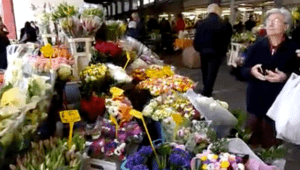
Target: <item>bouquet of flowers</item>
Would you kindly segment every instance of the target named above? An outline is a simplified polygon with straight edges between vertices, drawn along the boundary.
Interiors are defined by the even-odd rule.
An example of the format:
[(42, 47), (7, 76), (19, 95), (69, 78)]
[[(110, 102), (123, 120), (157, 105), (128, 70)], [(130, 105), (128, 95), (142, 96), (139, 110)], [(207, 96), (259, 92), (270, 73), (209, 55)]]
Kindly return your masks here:
[(119, 21), (106, 21), (106, 29), (107, 27), (106, 34), (107, 40), (114, 41), (116, 41), (121, 38), (122, 34), (123, 34), (123, 30), (121, 28), (121, 22)]
[(148, 78), (162, 78), (169, 77), (174, 75), (174, 72), (172, 71), (170, 66), (151, 65), (150, 65), (147, 69), (145, 69), (141, 68), (133, 70), (131, 74), (133, 77), (135, 79), (139, 81), (143, 81), (147, 79)]
[(77, 10), (75, 7), (75, 6), (68, 5), (67, 3), (63, 3), (59, 4), (56, 10), (52, 13), (52, 17), (54, 21), (55, 21), (62, 18), (70, 17), (76, 15), (78, 11)]
[(107, 91), (109, 85), (107, 82), (107, 68), (105, 64), (104, 64), (99, 63), (95, 65), (93, 64), (87, 67), (82, 71), (80, 73), (80, 77), (82, 81), (82, 88), (84, 95), (89, 96), (91, 96), (92, 92), (94, 92), (99, 96), (103, 95), (102, 94), (102, 92), (106, 92), (106, 89)]
[(70, 150), (68, 149), (67, 144), (67, 138), (61, 139), (54, 138), (50, 137), (50, 139), (44, 140), (38, 143), (32, 142), (31, 144), (32, 148), (28, 153), (21, 157), (20, 154), (17, 158), (17, 165), (10, 165), (10, 170), (27, 169), (67, 169), (80, 170), (82, 161), (80, 157), (81, 153), (85, 147), (85, 139), (76, 132), (72, 140), (74, 144), (73, 144)]
[(245, 163), (247, 162), (247, 158), (239, 156), (234, 154), (226, 153), (222, 153), (218, 154), (218, 155), (208, 151), (204, 151), (203, 153), (199, 154), (198, 154), (192, 159), (191, 164), (192, 170), (196, 170), (200, 169), (207, 170), (215, 170), (219, 169), (230, 170), (245, 170)]
[(108, 69), (108, 73), (111, 78), (119, 84), (128, 83), (130, 83), (132, 80), (132, 78), (128, 75), (127, 74), (123, 68), (118, 66), (116, 66), (112, 64), (108, 63), (107, 65)]
[(150, 102), (144, 109), (142, 113), (146, 116), (150, 117), (154, 120), (159, 121), (157, 120), (162, 120), (169, 117), (173, 114), (179, 114), (183, 117), (189, 119), (198, 117), (199, 119), (200, 115), (199, 112), (194, 108), (192, 104), (184, 95), (174, 92), (169, 92), (153, 99)]
[(110, 116), (116, 117), (118, 122), (127, 122), (131, 120), (132, 118), (132, 117), (129, 113), (129, 112), (132, 108), (132, 106), (130, 101), (125, 95), (121, 95), (116, 97), (110, 98), (108, 98), (107, 97), (105, 106)]
[(154, 159), (154, 154), (150, 146), (144, 146), (137, 152), (133, 155), (128, 156), (127, 161), (125, 167), (131, 170), (146, 170), (150, 169), (159, 170), (167, 170), (165, 169), (175, 170), (181, 168), (189, 168), (189, 164), (191, 159), (191, 157), (189, 153), (179, 148), (172, 147), (170, 144), (162, 144), (156, 148), (156, 153), (157, 151), (159, 161)]
[(115, 126), (111, 120), (103, 119), (98, 119), (96, 126), (92, 131), (92, 133), (96, 135), (101, 134), (101, 136), (96, 138), (93, 142), (90, 147), (91, 155), (94, 157), (112, 157), (116, 156), (121, 160), (123, 159), (127, 148), (130, 144), (137, 143), (141, 142), (143, 134), (142, 130), (138, 124), (134, 122), (125, 122), (119, 125), (121, 126)]
[(179, 91), (180, 92), (185, 92), (189, 89), (194, 88), (195, 86), (194, 82), (187, 77), (186, 77), (179, 75), (175, 75), (165, 78), (150, 78), (145, 80), (141, 82), (137, 85), (137, 88), (144, 89), (149, 89), (152, 95), (157, 96), (161, 94), (165, 93), (171, 90)]

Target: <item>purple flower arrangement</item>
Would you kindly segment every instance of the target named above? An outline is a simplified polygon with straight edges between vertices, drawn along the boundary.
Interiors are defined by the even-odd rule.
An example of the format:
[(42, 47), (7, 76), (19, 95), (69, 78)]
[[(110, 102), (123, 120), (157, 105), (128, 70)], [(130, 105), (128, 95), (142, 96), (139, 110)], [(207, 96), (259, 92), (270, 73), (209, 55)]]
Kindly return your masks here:
[(100, 119), (97, 124), (93, 131), (94, 134), (101, 134), (100, 136), (95, 139), (92, 143), (90, 147), (90, 155), (93, 157), (103, 157), (107, 158), (111, 157), (115, 157), (115, 156), (120, 160), (124, 159), (127, 144), (132, 143), (137, 143), (141, 141), (143, 137), (143, 133), (142, 130), (138, 124), (134, 122), (126, 122), (121, 124), (116, 133), (116, 126), (112, 124), (110, 120), (104, 119)]
[(189, 169), (190, 164), (190, 160), (192, 159), (191, 155), (187, 152), (179, 148), (174, 148), (168, 144), (163, 144), (158, 148), (156, 149), (159, 159), (159, 163), (158, 165), (156, 161), (152, 150), (150, 146), (144, 146), (138, 151), (133, 155), (128, 156), (127, 158), (127, 162), (125, 167), (131, 170), (134, 169), (140, 168), (144, 170), (148, 169), (159, 170), (177, 170), (185, 168)]

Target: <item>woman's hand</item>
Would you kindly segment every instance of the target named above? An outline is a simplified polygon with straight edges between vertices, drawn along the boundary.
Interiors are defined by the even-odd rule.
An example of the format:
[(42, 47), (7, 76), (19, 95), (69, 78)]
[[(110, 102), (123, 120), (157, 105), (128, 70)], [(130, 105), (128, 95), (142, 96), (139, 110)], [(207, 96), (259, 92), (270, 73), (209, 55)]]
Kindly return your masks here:
[(257, 64), (251, 68), (251, 74), (256, 78), (262, 81), (264, 81), (267, 79), (265, 77), (262, 73), (262, 67), (261, 69), (262, 64)]
[(267, 81), (271, 82), (275, 82), (273, 83), (277, 82), (280, 83), (278, 82), (282, 82), (286, 81), (287, 77), (287, 76), (284, 72), (280, 71), (276, 68), (275, 72), (268, 70), (266, 70), (267, 74), (265, 77)]
[(297, 49), (296, 52), (297, 55), (300, 59), (300, 49)]

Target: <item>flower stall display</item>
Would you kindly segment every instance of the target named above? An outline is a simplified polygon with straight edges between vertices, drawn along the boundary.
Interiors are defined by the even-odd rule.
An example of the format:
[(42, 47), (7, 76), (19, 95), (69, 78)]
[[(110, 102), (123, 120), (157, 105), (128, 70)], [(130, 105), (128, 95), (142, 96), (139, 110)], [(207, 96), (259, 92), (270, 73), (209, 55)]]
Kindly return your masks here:
[(153, 120), (157, 121), (165, 119), (172, 116), (172, 114), (178, 114), (183, 117), (190, 119), (198, 117), (198, 118), (201, 117), (199, 113), (193, 106), (191, 102), (182, 94), (174, 92), (171, 92), (164, 94), (153, 99), (150, 102), (144, 109), (142, 113), (145, 116), (151, 117)]
[(198, 154), (197, 154), (195, 158), (192, 159), (191, 164), (192, 170), (196, 170), (200, 169), (207, 170), (219, 170), (217, 169), (224, 170), (244, 170), (246, 169), (245, 164), (246, 161), (247, 163), (247, 157), (245, 156), (243, 157), (238, 155), (227, 153), (214, 154), (214, 153), (207, 151), (202, 152), (204, 153)]
[(71, 148), (72, 149), (68, 149), (67, 142), (66, 138), (62, 139), (54, 138), (50, 137), (50, 139), (44, 140), (37, 143), (32, 141), (31, 146), (31, 150), (24, 155), (17, 157), (17, 162), (15, 165), (11, 164), (10, 167), (11, 170), (26, 169), (40, 169), (38, 170), (47, 169), (65, 169), (80, 170), (82, 164), (81, 155), (85, 147), (85, 139), (76, 132), (73, 139), (73, 144)]
[(180, 92), (186, 92), (186, 91), (195, 87), (195, 85), (193, 81), (187, 77), (175, 74), (175, 75), (165, 78), (150, 78), (140, 82), (137, 86), (137, 88), (144, 89), (149, 89), (152, 95), (157, 96), (161, 94), (165, 93), (171, 90), (174, 90)]

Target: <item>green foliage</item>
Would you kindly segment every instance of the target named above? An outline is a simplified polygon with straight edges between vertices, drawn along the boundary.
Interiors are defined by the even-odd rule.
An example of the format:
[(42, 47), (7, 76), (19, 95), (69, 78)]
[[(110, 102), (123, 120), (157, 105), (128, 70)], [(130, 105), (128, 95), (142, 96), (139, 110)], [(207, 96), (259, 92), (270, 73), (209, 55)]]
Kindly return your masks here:
[(262, 149), (262, 150), (257, 152), (257, 154), (263, 161), (272, 160), (283, 158), (286, 154), (287, 152), (287, 148), (283, 145), (281, 145), (277, 147), (275, 146), (270, 147), (272, 148), (266, 149)]
[(218, 154), (222, 152), (228, 152), (228, 144), (229, 142), (227, 138), (220, 138), (222, 139), (218, 139), (213, 142), (212, 141), (211, 151), (214, 153)]

